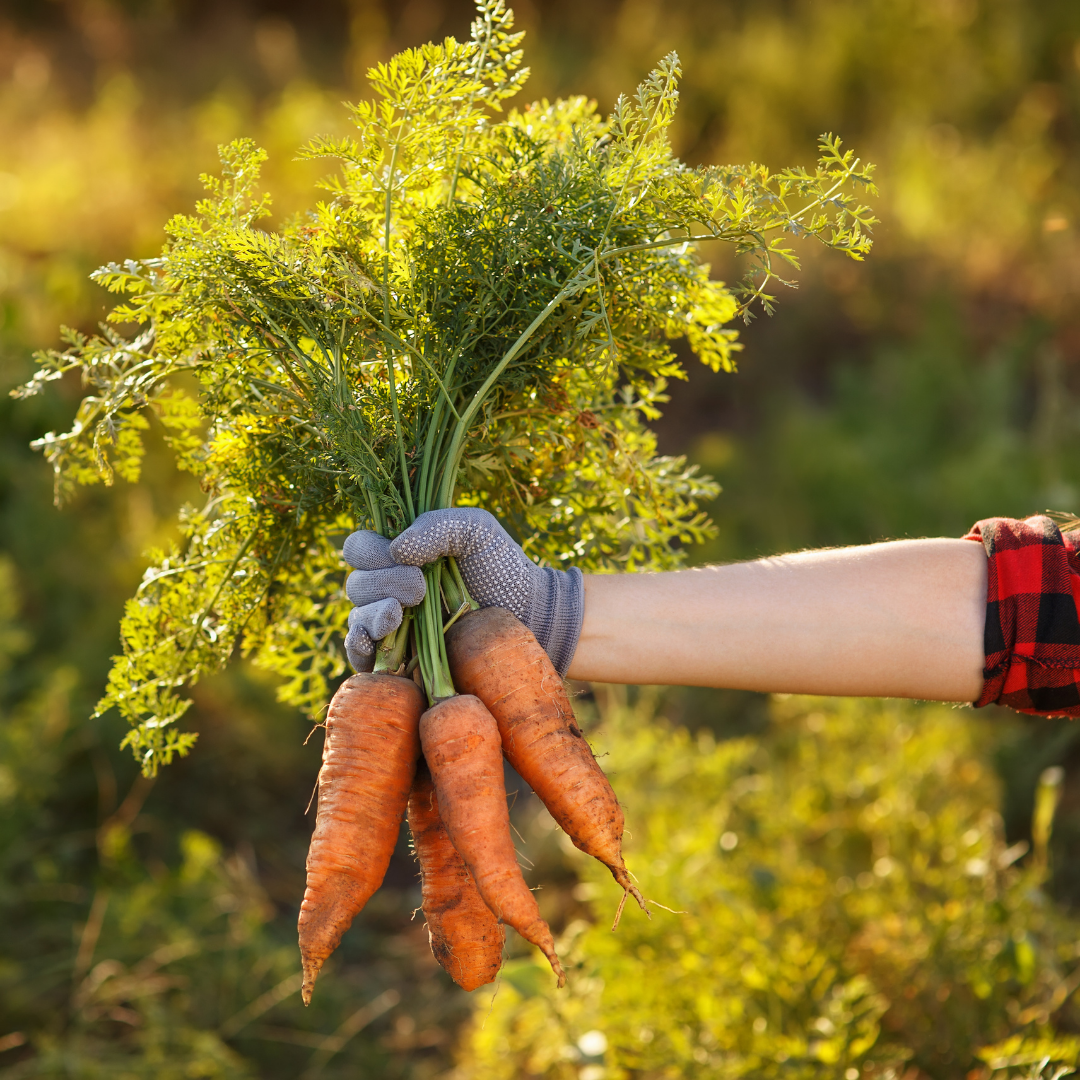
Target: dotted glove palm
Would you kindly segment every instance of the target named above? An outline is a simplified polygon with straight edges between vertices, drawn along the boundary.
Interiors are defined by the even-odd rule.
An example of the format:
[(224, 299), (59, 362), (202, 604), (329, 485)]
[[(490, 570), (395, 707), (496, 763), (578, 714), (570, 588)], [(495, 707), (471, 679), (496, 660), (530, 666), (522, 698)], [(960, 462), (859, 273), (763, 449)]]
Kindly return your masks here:
[(584, 581), (579, 569), (564, 571), (539, 567), (529, 559), (492, 514), (479, 508), (455, 508), (425, 512), (392, 542), (366, 529), (352, 534), (345, 541), (343, 556), (354, 569), (346, 582), (346, 592), (355, 606), (350, 615), (346, 649), (351, 665), (360, 672), (373, 669), (375, 641), (400, 626), (403, 606), (416, 606), (425, 596), (425, 581), (419, 568), (445, 555), (455, 556), (468, 591), (481, 607), (500, 606), (509, 610), (533, 632), (561, 675), (569, 668), (577, 645), (583, 615)]

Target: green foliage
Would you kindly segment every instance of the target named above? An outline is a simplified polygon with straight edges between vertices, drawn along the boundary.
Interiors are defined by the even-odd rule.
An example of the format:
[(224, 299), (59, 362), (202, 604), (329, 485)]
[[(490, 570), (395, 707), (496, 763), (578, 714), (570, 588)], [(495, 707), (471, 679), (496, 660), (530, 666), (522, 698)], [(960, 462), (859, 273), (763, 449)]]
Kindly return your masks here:
[[(335, 975), (311, 1009), (302, 1007), (295, 937), (295, 900), (302, 887), (302, 851), (295, 854), (282, 915), (268, 893), (266, 864), (257, 876), (252, 845), (260, 829), (252, 814), (233, 824), (244, 841), (241, 853), (226, 853), (221, 841), (194, 827), (169, 828), (181, 815), (161, 784), (138, 776), (114, 752), (116, 735), (79, 721), (78, 673), (64, 665), (30, 680), (16, 666), (30, 646), (9, 561), (0, 559), (0, 1075), (7, 1080), (42, 1077), (238, 1080), (252, 1076), (334, 1077), (409, 1075), (408, 1054), (379, 1044), (386, 1034), (384, 1017), (400, 1006), (427, 1031), (455, 1023), (467, 1008), (468, 996), (430, 977), (434, 967), (421, 926), (409, 923), (408, 905), (386, 897), (369, 913), (366, 936), (354, 933), (335, 960)], [(203, 809), (246, 779), (248, 791), (265, 791), (270, 830), (291, 818), (278, 807), (306, 799), (317, 748), (296, 763), (295, 716), (268, 717), (265, 700), (245, 719), (243, 703), (227, 699), (234, 739), (207, 740), (202, 771), (180, 783), (191, 803)], [(294, 763), (295, 782), (282, 785), (281, 759)], [(247, 743), (235, 736), (245, 722), (251, 733)], [(205, 771), (218, 774), (199, 787)]]
[[(275, 233), (255, 227), (270, 206), (256, 188), (265, 154), (243, 139), (222, 149), (222, 178), (203, 177), (208, 194), (195, 215), (174, 217), (161, 258), (104, 267), (94, 279), (125, 298), (109, 317), (113, 325), (138, 324), (136, 337), (70, 335), (66, 352), (45, 352), (24, 396), (74, 369), (91, 385), (70, 432), (38, 440), (56, 473), (58, 500), (79, 483), (136, 478), (148, 412), (157, 414), (182, 466), (195, 472), (210, 501), (185, 517), (183, 546), (161, 556), (124, 616), (123, 646), (100, 709), (115, 705), (135, 727), (128, 741), (148, 776), (192, 744), (173, 727), (185, 707), (175, 690), (224, 664), (237, 644), (285, 677), (285, 698), (318, 714), (329, 677), (338, 674), (343, 607), (326, 585), (332, 537), (356, 525), (394, 536), (422, 511), (459, 502), (492, 505), (516, 527), (536, 558), (597, 570), (616, 566), (664, 568), (680, 561), (673, 543), (702, 540), (710, 529), (696, 502), (716, 490), (678, 460), (658, 459), (642, 420), (655, 416), (666, 379), (683, 376), (670, 341), (683, 336), (713, 370), (731, 370), (735, 335), (723, 326), (758, 301), (769, 311), (777, 263), (798, 264), (787, 237), (809, 237), (858, 259), (869, 249), (870, 212), (855, 200), (853, 188), (872, 189), (870, 173), (832, 137), (823, 138), (818, 169), (771, 172), (760, 166), (690, 169), (673, 157), (667, 136), (677, 102), (678, 59), (672, 53), (604, 122), (584, 99), (542, 103), (493, 119), (526, 76), (503, 0), (481, 0), (471, 39), (407, 50), (368, 74), (377, 99), (353, 107), (357, 138), (314, 142), (307, 154), (342, 159), (343, 172), (327, 185), (334, 197)], [(710, 277), (693, 244), (721, 240), (758, 262), (734, 293)], [(421, 666), (431, 692), (439, 693), (438, 615), (430, 613), (416, 625)], [(198, 400), (184, 391), (194, 377)]]
[[(205, 994), (216, 978), (204, 960), (201, 936), (218, 936), (217, 955), (224, 959), (232, 949), (252, 949), (252, 963), (267, 946), (257, 933), (267, 914), (257, 885), (238, 863), (226, 864), (210, 838), (192, 832), (186, 839), (184, 864), (176, 873), (145, 877), (134, 886), (128, 822), (119, 814), (103, 824), (99, 840), (107, 857), (107, 872), (91, 902), (81, 938), (73, 945), (61, 912), (91, 900), (85, 888), (69, 879), (70, 853), (46, 841), (41, 828), (52, 824), (50, 809), (60, 793), (58, 781), (72, 742), (69, 730), (73, 671), (60, 667), (37, 693), (13, 698), (10, 680), (0, 668), (0, 905), (5, 925), (21, 925), (24, 939), (7, 943), (0, 965), (0, 1009), (5, 1037), (15, 1028), (11, 1049), (32, 1041), (34, 1056), (3, 1071), (6, 1077), (98, 1076), (233, 1077), (251, 1075), (234, 1052), (185, 1007), (188, 993)], [(0, 646), (9, 650), (21, 635), (12, 627), (16, 597), (14, 578), (4, 563), (0, 579)], [(57, 991), (73, 978), (69, 1010), (56, 1010)], [(292, 967), (292, 956), (279, 954), (260, 959), (265, 968)], [(129, 1039), (116, 1039), (118, 1029), (132, 1033)], [(41, 1008), (52, 997), (53, 1008)], [(0, 656), (4, 668), (11, 657)]]
[[(8, 1073), (20, 1077), (70, 1075), (89, 1079), (122, 1075), (175, 1080), (191, 1077), (226, 1078), (253, 1076), (251, 1068), (215, 1030), (222, 1006), (219, 990), (229, 988), (234, 1000), (254, 1000), (260, 987), (289, 978), (293, 962), (290, 949), (272, 948), (260, 931), (267, 918), (266, 903), (256, 882), (240, 860), (223, 858), (218, 845), (203, 833), (189, 832), (182, 838), (183, 856), (179, 868), (123, 890), (101, 886), (94, 896), (76, 963), (70, 1023), (33, 1031), (36, 1056)], [(113, 852), (122, 852), (127, 838), (120, 836), (110, 839)], [(120, 1024), (131, 1032), (128, 1039), (115, 1037)], [(78, 1062), (72, 1073), (67, 1062)]]
[[(339, 555), (324, 536), (306, 537), (292, 529), (276, 533), (272, 506), (268, 515), (248, 500), (220, 498), (211, 513), (187, 511), (180, 515), (185, 544), (168, 552), (151, 551), (151, 564), (134, 598), (127, 603), (122, 625), (126, 653), (115, 662), (99, 712), (116, 705), (123, 714), (154, 717), (131, 730), (124, 741), (141, 761), (169, 764), (174, 754), (184, 755), (196, 739), (171, 727), (191, 703), (175, 694), (193, 671), (218, 671), (230, 660), (237, 638), (263, 668), (285, 675), (278, 699), (318, 714), (329, 696), (328, 682), (345, 670), (339, 654), (328, 647), (332, 635), (345, 636), (347, 608), (340, 600)], [(330, 523), (338, 533), (346, 531), (341, 521)], [(267, 541), (277, 539), (277, 549), (267, 547)]]
[[(879, 164), (881, 231), (870, 267), (811, 258), (776, 320), (759, 320), (741, 337), (740, 374), (708, 398), (708, 371), (696, 371), (688, 388), (700, 411), (665, 428), (660, 445), (689, 445), (703, 431), (736, 426), (703, 442), (693, 457), (724, 483), (719, 542), (693, 556), (728, 558), (895, 535), (956, 534), (978, 516), (1076, 506), (1074, 343), (1078, 147), (1075, 0), (865, 0), (791, 0), (780, 5), (751, 0), (602, 0), (542, 5), (530, 43), (531, 95), (553, 97), (585, 87), (605, 103), (672, 47), (685, 68), (672, 144), (689, 161), (804, 161), (816, 133), (831, 127)], [(0, 152), (0, 375), (6, 387), (29, 378), (29, 349), (53, 344), (60, 319), (90, 333), (101, 315), (101, 293), (87, 273), (119, 253), (156, 254), (165, 217), (193, 203), (216, 144), (247, 132), (271, 152), (263, 173), (279, 221), (307, 205), (323, 160), (294, 161), (295, 145), (338, 125), (339, 101), (360, 93), (349, 75), (415, 38), (418, 13), (455, 33), (458, 7), (444, 3), (355, 5), (336, 23), (293, 1), (274, 5), (282, 21), (257, 22), (251, 7), (221, 0), (229, 32), (210, 35), (193, 5), (95, 4), (93, 49), (86, 48), (86, 5), (21, 4), (4, 40)], [(124, 788), (130, 778), (114, 750), (121, 734), (113, 720), (85, 721), (103, 681), (123, 600), (138, 586), (146, 546), (169, 549), (176, 504), (192, 497), (192, 477), (172, 474), (152, 415), (141, 486), (81, 490), (58, 519), (26, 442), (48, 430), (67, 431), (76, 405), (74, 378), (29, 402), (0, 404), (0, 543), (19, 565), (24, 620), (5, 624), (16, 644), (0, 710), (0, 1040), (19, 1030), (29, 1041), (0, 1053), (0, 1074), (23, 1068), (44, 1028), (61, 1046), (75, 952), (91, 906), (97, 868), (93, 836), (110, 809), (95, 797), (97, 768), (110, 759)], [(281, 809), (307, 803), (319, 736), (300, 748), (308, 729), (252, 691), (246, 668), (237, 666), (201, 688), (184, 725), (201, 732), (199, 754), (163, 772), (132, 832), (149, 881), (161, 873), (179, 891), (177, 837), (194, 828), (218, 836), (227, 852), (254, 843), (259, 877), (280, 910), (264, 952), (293, 937), (308, 822)], [(323, 1076), (440, 1076), (467, 998), (440, 1012), (456, 993), (416, 958), (430, 955), (408, 913), (417, 901), (384, 889), (342, 943), (343, 961), (319, 993), (341, 997), (317, 1018), (286, 1000), (228, 1042), (259, 1076), (297, 1078), (314, 1052), (311, 1044), (260, 1041), (292, 1024), (295, 1038), (326, 1037), (393, 984), (403, 1004), (354, 1038)], [(979, 741), (1005, 772), (1010, 840), (1023, 837), (1042, 767), (1066, 763), (1065, 795), (1054, 828), (1056, 896), (1076, 900), (1077, 845), (1073, 760), (1075, 724), (1028, 721), (999, 733), (979, 725)], [(185, 1007), (219, 994), (220, 952), (211, 947), (182, 961), (188, 984), (160, 997), (157, 1016), (180, 1031), (194, 1027)], [(299, 65), (280, 81), (266, 78), (253, 43), (293, 25), (299, 37)], [(1017, 1076), (1052, 1078), (1038, 1036), (997, 1045), (994, 1061)], [(1001, 325), (1036, 308), (1050, 319), (1035, 335), (1060, 349), (1060, 378), (1027, 338), (1010, 345)], [(133, 1055), (115, 1075), (140, 1071), (129, 1023), (100, 1021), (85, 1048), (110, 1055), (118, 1042)], [(541, 903), (580, 914), (561, 871), (536, 878)], [(112, 927), (113, 894), (96, 960), (142, 960)], [(545, 986), (551, 974), (514, 962), (498, 993)], [(729, 695), (698, 691), (683, 712), (692, 727)], [(522, 485), (517, 513), (547, 514), (548, 504), (524, 471)], [(68, 1073), (95, 1067), (72, 1043), (63, 1064)], [(926, 317), (926, 294), (936, 294), (949, 317)], [(240, 982), (250, 1002), (273, 985)], [(617, 779), (620, 798), (633, 808), (635, 791)], [(553, 547), (568, 552), (576, 539), (569, 528)], [(190, 920), (216, 934), (213, 921), (193, 910)], [(202, 415), (196, 412), (194, 451), (202, 449)]]
[(976, 520), (994, 515), (1025, 516), (1050, 510), (1073, 510), (1080, 495), (1080, 472), (1072, 449), (1079, 416), (1068, 386), (1069, 373), (1057, 344), (1046, 338), (1046, 327), (1032, 324), (985, 350), (958, 322), (951, 307), (936, 303), (923, 314), (922, 324), (912, 336), (878, 342), (867, 357), (849, 354), (837, 359), (828, 376), (827, 393), (805, 389), (806, 373), (794, 370), (781, 388), (772, 383), (754, 431), (744, 436), (705, 436), (691, 456), (723, 482), (725, 514), (719, 516), (721, 535), (693, 556), (704, 560), (742, 558), (798, 547), (850, 544), (900, 536), (963, 535)]
[(610, 690), (595, 741), (610, 753), (602, 759), (627, 805), (627, 861), (645, 895), (656, 899), (651, 921), (627, 910), (615, 934), (610, 930), (619, 896), (600, 869), (580, 859), (580, 872), (589, 885), (597, 922), (573, 924), (566, 932), (569, 990), (554, 992), (548, 979), (529, 981), (530, 960), (507, 972), (489, 1010), (480, 1008), (462, 1071), (471, 1078), (580, 1076), (588, 1067), (603, 1065), (605, 1077), (898, 1077), (914, 1067), (928, 1077), (1041, 1075), (1042, 1058), (1073, 1067), (1080, 1051), (1076, 1037), (1077, 921), (1051, 908), (1042, 892), (1045, 846), (1024, 862), (1029, 845), (1005, 843), (993, 777), (981, 752), (989, 727), (966, 711), (901, 703), (785, 699), (774, 701), (772, 728), (762, 740), (716, 741), (654, 720), (657, 700), (646, 692), (630, 707), (622, 694)]

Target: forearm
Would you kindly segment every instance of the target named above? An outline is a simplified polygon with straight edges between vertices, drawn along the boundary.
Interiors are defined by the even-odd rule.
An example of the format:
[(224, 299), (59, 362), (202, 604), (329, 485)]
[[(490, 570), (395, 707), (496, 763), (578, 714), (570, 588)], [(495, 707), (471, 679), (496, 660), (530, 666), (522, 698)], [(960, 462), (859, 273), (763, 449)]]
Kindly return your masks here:
[(585, 578), (584, 622), (569, 677), (617, 683), (700, 685), (774, 692), (907, 697), (972, 702), (981, 693), (986, 599), (986, 555), (981, 545), (967, 540), (928, 539), (792, 554), (750, 562), (660, 574), (593, 575)]

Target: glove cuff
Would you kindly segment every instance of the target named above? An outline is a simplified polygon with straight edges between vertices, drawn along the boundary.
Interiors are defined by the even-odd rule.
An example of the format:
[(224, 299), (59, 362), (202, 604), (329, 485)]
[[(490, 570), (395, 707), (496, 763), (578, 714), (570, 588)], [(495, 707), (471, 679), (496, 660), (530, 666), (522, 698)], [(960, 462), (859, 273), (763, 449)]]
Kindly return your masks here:
[(584, 584), (582, 572), (575, 567), (566, 572), (544, 567), (535, 587), (528, 617), (525, 622), (549, 657), (560, 676), (565, 676), (575, 654), (582, 626), (584, 609)]

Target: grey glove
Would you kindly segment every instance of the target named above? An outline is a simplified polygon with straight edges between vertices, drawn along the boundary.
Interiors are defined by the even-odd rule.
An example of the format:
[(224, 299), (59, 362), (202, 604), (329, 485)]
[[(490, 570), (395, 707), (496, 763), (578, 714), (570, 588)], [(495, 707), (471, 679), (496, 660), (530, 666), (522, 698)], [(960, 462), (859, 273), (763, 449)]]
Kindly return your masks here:
[(395, 630), (402, 622), (402, 606), (415, 606), (421, 602), (426, 592), (424, 577), (419, 567), (397, 565), (390, 553), (390, 541), (373, 531), (356, 531), (346, 538), (343, 550), (344, 559), (355, 568), (346, 581), (346, 593), (355, 606), (349, 615), (349, 630), (345, 642), (346, 653), (352, 667), (359, 672), (371, 671), (374, 666), (375, 642)]
[[(478, 508), (454, 508), (426, 512), (391, 542), (368, 530), (353, 533), (345, 542), (344, 557), (355, 568), (346, 585), (349, 598), (361, 606), (350, 615), (350, 633), (345, 646), (356, 670), (370, 670), (374, 653), (373, 641), (397, 627), (401, 619), (401, 605), (411, 606), (423, 600), (425, 582), (418, 568), (448, 554), (456, 558), (468, 591), (481, 607), (500, 606), (509, 609), (532, 631), (560, 674), (566, 674), (576, 650), (583, 617), (584, 585), (581, 572), (575, 568), (566, 571), (537, 567), (489, 512)], [(356, 659), (371, 657), (366, 668), (357, 667)], [(353, 631), (354, 621), (363, 636)]]

